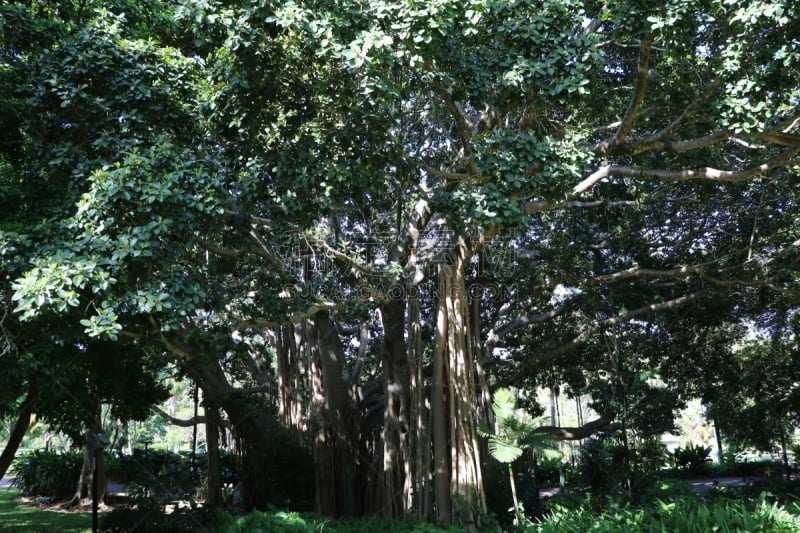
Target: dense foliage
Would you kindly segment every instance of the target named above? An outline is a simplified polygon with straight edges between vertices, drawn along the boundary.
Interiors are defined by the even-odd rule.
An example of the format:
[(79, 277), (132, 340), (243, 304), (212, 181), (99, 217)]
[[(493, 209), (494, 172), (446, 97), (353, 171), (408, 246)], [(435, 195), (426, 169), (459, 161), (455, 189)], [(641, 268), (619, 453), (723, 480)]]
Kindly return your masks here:
[(54, 500), (62, 498), (72, 493), (81, 467), (82, 455), (77, 453), (70, 453), (62, 454), (49, 452), (42, 450), (37, 450), (19, 457), (15, 463), (13, 470), (13, 486), (18, 488), (26, 495), (47, 497)]
[(535, 435), (579, 441), (596, 432), (618, 445), (597, 456), (617, 468), (631, 497), (636, 476), (652, 477), (664, 458), (652, 438), (674, 426), (673, 411), (699, 396), (725, 435), (763, 448), (786, 440), (800, 413), (796, 388), (800, 250), (797, 188), (800, 163), (800, 42), (800, 13), (790, 0), (667, 2), (553, 0), (379, 1), (359, 5), (335, 0), (250, 1), (9, 1), (0, 6), (0, 348), (3, 360), (0, 415), (19, 415), (12, 437), (24, 432), (33, 412), (83, 445), (85, 432), (100, 432), (103, 403), (121, 420), (142, 420), (165, 394), (164, 376), (184, 376), (201, 389), (209, 413), (221, 412), (238, 444), (242, 506), (262, 509), (287, 497), (258, 476), (283, 460), (272, 439), (280, 425), (313, 450), (315, 509), (329, 515), (413, 516), (473, 528), (485, 523), (484, 465), (489, 451), (476, 428), (492, 428), (491, 392), (512, 384), (531, 413), (541, 412), (531, 392), (541, 386), (575, 397), (590, 395), (595, 417), (576, 426), (534, 430)]
[(800, 511), (794, 503), (786, 507), (768, 501), (763, 493), (755, 502), (724, 502), (708, 503), (689, 498), (677, 499), (673, 501), (658, 501), (644, 508), (627, 508), (614, 505), (601, 512), (595, 512), (588, 507), (558, 506), (540, 523), (532, 527), (530, 531), (547, 532), (583, 532), (588, 531), (611, 532), (625, 532), (632, 531), (651, 532), (662, 531), (703, 532), (717, 530), (744, 532), (758, 531), (783, 532), (796, 531), (800, 524)]

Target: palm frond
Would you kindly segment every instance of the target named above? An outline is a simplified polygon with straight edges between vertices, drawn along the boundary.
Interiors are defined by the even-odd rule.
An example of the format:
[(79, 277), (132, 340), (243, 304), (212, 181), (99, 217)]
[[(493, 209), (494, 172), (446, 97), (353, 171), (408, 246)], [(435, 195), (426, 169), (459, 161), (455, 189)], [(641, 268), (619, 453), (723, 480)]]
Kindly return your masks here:
[(501, 463), (511, 463), (521, 456), (524, 450), (524, 448), (513, 442), (501, 438), (496, 435), (490, 436), (488, 445), (490, 453), (494, 459)]

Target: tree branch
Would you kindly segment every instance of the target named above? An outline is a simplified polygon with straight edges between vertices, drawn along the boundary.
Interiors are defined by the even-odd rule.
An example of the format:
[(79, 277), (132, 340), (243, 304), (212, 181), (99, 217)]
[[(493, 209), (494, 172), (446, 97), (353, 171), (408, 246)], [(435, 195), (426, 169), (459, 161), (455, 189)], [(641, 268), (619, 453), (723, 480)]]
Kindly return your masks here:
[(602, 147), (602, 142), (594, 147), (595, 152), (601, 155), (635, 155), (649, 150), (660, 149), (672, 151), (684, 151), (709, 145), (724, 139), (728, 136), (728, 132), (719, 132), (692, 140), (680, 142), (671, 142), (665, 141), (679, 130), (696, 109), (703, 103), (708, 100), (709, 96), (718, 89), (721, 84), (721, 79), (717, 79), (704, 94), (692, 101), (675, 120), (659, 131), (652, 135), (642, 139), (628, 143), (621, 143), (602, 153), (597, 150)]
[(369, 266), (361, 263), (355, 259), (337, 250), (329, 245), (323, 240), (315, 237), (308, 232), (304, 236), (307, 241), (314, 246), (324, 251), (332, 256), (338, 261), (354, 270), (355, 271), (365, 275), (369, 275), (373, 273), (373, 269)]
[(574, 308), (581, 298), (575, 298), (561, 306), (544, 313), (523, 315), (513, 320), (494, 330), (494, 334), (500, 338), (504, 336), (514, 329), (532, 324), (546, 322)]
[(575, 298), (561, 306), (544, 313), (523, 315), (500, 327), (491, 329), (487, 334), (483, 354), (484, 352), (486, 358), (490, 357), (493, 351), (496, 346), (504, 336), (514, 329), (536, 323), (541, 323), (552, 319), (574, 308), (577, 304), (580, 298)]
[(152, 410), (170, 424), (180, 427), (191, 427), (196, 424), (206, 424), (206, 417), (203, 415), (198, 416), (187, 419), (180, 419), (172, 416), (156, 406), (152, 406)]
[(570, 341), (556, 348), (534, 357), (527, 359), (521, 363), (519, 367), (513, 375), (503, 380), (501, 385), (509, 385), (520, 379), (532, 368), (537, 365), (554, 359), (571, 351), (588, 342), (592, 335), (609, 327), (627, 322), (651, 314), (680, 307), (698, 300), (710, 293), (706, 289), (691, 294), (656, 304), (641, 307), (618, 316), (613, 317), (594, 323)]
[(614, 428), (612, 423), (617, 413), (611, 412), (605, 414), (598, 418), (579, 427), (569, 427), (541, 426), (534, 430), (534, 434), (552, 436), (564, 440), (579, 440), (587, 438), (598, 431)]
[(479, 181), (488, 181), (489, 178), (477, 174), (467, 173), (461, 173), (441, 171), (424, 164), (423, 168), (425, 171), (433, 176), (453, 181), (466, 181), (472, 179)]
[(679, 170), (657, 169), (648, 169), (617, 165), (607, 165), (600, 168), (578, 184), (573, 190), (573, 196), (584, 192), (606, 177), (613, 176), (676, 181), (685, 181), (701, 179), (724, 182), (730, 182), (743, 181), (765, 173), (774, 169), (798, 164), (797, 160), (793, 159), (800, 151), (800, 143), (789, 148), (779, 155), (763, 163), (739, 170), (721, 170), (709, 167), (696, 169)]
[(339, 304), (332, 302), (317, 302), (302, 310), (288, 315), (282, 319), (274, 320), (255, 318), (238, 322), (231, 327), (231, 331), (242, 331), (253, 328), (271, 328), (280, 326), (289, 323), (296, 323), (310, 318), (319, 312), (333, 310), (338, 308)]
[(649, 63), (653, 38), (653, 34), (648, 34), (642, 41), (639, 50), (636, 82), (633, 96), (628, 108), (613, 138), (608, 141), (600, 143), (596, 148), (596, 152), (602, 155), (607, 154), (613, 149), (624, 142), (634, 123), (637, 113), (643, 102), (646, 90), (647, 80), (649, 72)]
[(477, 169), (474, 163), (471, 159), (471, 149), (470, 145), (472, 133), (463, 108), (452, 98), (452, 92), (438, 81), (434, 86), (435, 91), (441, 96), (454, 119), (456, 123), (457, 134), (462, 145), (464, 155), (467, 156), (467, 163), (471, 174), (478, 175)]
[(614, 155), (634, 156), (648, 151), (657, 150), (672, 152), (683, 152), (697, 149), (712, 145), (728, 139), (730, 135), (728, 131), (720, 131), (708, 135), (687, 140), (676, 140), (678, 141), (665, 140), (660, 137), (651, 137), (637, 142), (621, 145), (614, 150)]
[[(623, 280), (644, 277), (687, 277), (693, 275), (698, 275), (703, 272), (703, 267), (714, 263), (714, 261), (670, 269), (659, 270), (655, 269), (644, 269), (637, 266), (609, 274), (589, 277), (584, 280), (588, 283), (593, 284), (612, 283)], [(571, 279), (561, 278), (549, 280), (547, 282), (528, 288), (532, 292), (552, 289), (558, 285), (572, 281)]]
[(229, 257), (239, 257), (244, 253), (243, 250), (238, 249), (234, 248), (226, 248), (217, 246), (210, 243), (198, 236), (194, 236), (192, 239), (204, 249), (214, 254)]

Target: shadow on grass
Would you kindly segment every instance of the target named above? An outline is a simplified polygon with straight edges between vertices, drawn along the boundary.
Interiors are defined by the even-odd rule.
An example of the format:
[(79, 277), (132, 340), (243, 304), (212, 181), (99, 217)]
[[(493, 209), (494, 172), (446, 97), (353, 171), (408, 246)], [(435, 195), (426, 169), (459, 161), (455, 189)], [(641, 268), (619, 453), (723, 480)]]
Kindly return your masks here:
[(0, 532), (5, 533), (9, 532), (24, 533), (49, 533), (53, 532), (66, 533), (82, 533), (91, 531), (91, 513), (85, 512), (61, 512), (18, 504), (14, 500), (20, 493), (16, 490), (1, 489), (0, 494)]

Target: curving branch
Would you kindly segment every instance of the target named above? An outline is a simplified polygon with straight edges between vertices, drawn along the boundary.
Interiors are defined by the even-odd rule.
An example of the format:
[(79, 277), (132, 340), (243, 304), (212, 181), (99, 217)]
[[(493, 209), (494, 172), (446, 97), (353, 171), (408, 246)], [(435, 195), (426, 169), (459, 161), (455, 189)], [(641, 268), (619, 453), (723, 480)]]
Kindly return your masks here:
[(192, 239), (202, 248), (216, 255), (228, 257), (239, 257), (244, 254), (243, 250), (236, 248), (227, 248), (211, 244), (200, 236), (194, 236)]
[(800, 145), (800, 135), (792, 134), (780, 131), (772, 130), (762, 133), (757, 133), (753, 135), (755, 138), (762, 139), (780, 145), (792, 147)]
[(317, 302), (300, 311), (286, 315), (285, 317), (275, 320), (271, 319), (255, 318), (241, 321), (233, 325), (230, 329), (232, 331), (242, 331), (255, 328), (260, 329), (277, 327), (289, 323), (296, 323), (310, 318), (322, 311), (330, 311), (338, 308), (342, 305), (332, 302)]
[(191, 427), (196, 424), (206, 424), (206, 416), (201, 415), (187, 419), (180, 419), (172, 416), (156, 406), (152, 406), (152, 410), (164, 420), (172, 425), (180, 427)]
[(472, 130), (470, 126), (463, 107), (452, 98), (452, 91), (440, 83), (435, 83), (434, 88), (435, 92), (440, 95), (454, 119), (456, 123), (457, 134), (461, 143), (464, 155), (467, 156), (467, 163), (471, 174), (478, 175), (477, 169), (474, 162), (469, 157), (472, 153), (470, 145), (472, 134)]
[(610, 327), (628, 322), (638, 318), (662, 311), (675, 309), (696, 301), (708, 295), (709, 290), (702, 290), (694, 293), (663, 302), (644, 306), (620, 315), (596, 322), (590, 326), (570, 341), (558, 347), (531, 358), (524, 360), (514, 374), (502, 381), (501, 386), (510, 385), (522, 378), (531, 369), (537, 365), (555, 359), (576, 349), (586, 343), (595, 334)]
[(640, 46), (637, 67), (637, 73), (634, 93), (631, 102), (614, 135), (611, 139), (598, 144), (595, 149), (596, 153), (603, 155), (610, 153), (613, 149), (624, 142), (634, 123), (638, 112), (644, 100), (649, 72), (649, 64), (653, 40), (653, 35), (648, 33), (642, 41)]
[(531, 314), (520, 316), (509, 322), (488, 332), (485, 344), (485, 353), (490, 356), (494, 348), (504, 336), (515, 329), (532, 324), (545, 322), (557, 317), (574, 308), (582, 298), (575, 298), (558, 307), (546, 312), (535, 314)]
[(599, 143), (592, 148), (599, 155), (623, 155), (630, 156), (652, 150), (684, 151), (710, 145), (723, 140), (728, 137), (728, 132), (724, 131), (687, 141), (672, 142), (666, 141), (684, 126), (689, 118), (720, 86), (722, 80), (718, 78), (705, 92), (694, 100), (668, 125), (650, 136), (634, 141), (619, 143), (613, 146), (604, 147), (604, 143)]
[(470, 173), (462, 173), (441, 171), (427, 165), (421, 167), (430, 175), (452, 181), (460, 182), (461, 181), (474, 180), (480, 182), (490, 181), (488, 177)]
[(744, 181), (760, 175), (777, 168), (798, 165), (800, 161), (794, 158), (800, 151), (800, 143), (792, 146), (777, 156), (763, 163), (739, 170), (722, 170), (709, 167), (694, 169), (677, 170), (661, 169), (648, 169), (622, 165), (605, 165), (597, 170), (574, 187), (573, 196), (586, 191), (606, 177), (612, 176), (675, 181), (704, 180), (728, 182)]
[(720, 131), (708, 135), (686, 140), (666, 140), (661, 137), (654, 137), (645, 139), (641, 141), (628, 144), (621, 145), (614, 151), (615, 155), (634, 156), (649, 151), (658, 150), (666, 152), (684, 152), (701, 148), (713, 145), (729, 139), (731, 134), (727, 131)]
[(616, 416), (616, 412), (609, 412), (590, 422), (578, 427), (539, 426), (533, 433), (537, 435), (546, 435), (565, 440), (581, 440), (589, 437), (596, 432), (609, 429), (614, 429), (616, 425), (612, 423)]
[[(644, 278), (660, 278), (664, 277), (681, 278), (697, 276), (716, 285), (763, 285), (765, 282), (753, 282), (732, 280), (728, 281), (717, 280), (705, 272), (705, 267), (719, 262), (719, 259), (707, 262), (670, 269), (647, 269), (636, 266), (609, 274), (592, 276), (587, 278), (579, 277), (587, 284), (595, 284), (612, 283), (629, 279)], [(541, 291), (553, 289), (558, 285), (575, 281), (575, 277), (562, 277), (529, 287), (530, 291)]]
[(352, 269), (352, 270), (368, 276), (373, 273), (373, 269), (368, 265), (364, 264), (331, 246), (325, 241), (314, 236), (310, 233), (306, 233), (304, 237), (308, 243), (332, 256), (336, 260)]

